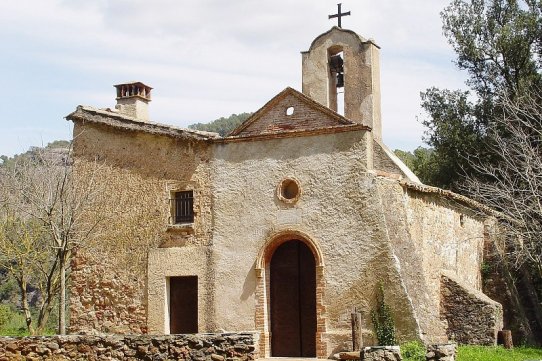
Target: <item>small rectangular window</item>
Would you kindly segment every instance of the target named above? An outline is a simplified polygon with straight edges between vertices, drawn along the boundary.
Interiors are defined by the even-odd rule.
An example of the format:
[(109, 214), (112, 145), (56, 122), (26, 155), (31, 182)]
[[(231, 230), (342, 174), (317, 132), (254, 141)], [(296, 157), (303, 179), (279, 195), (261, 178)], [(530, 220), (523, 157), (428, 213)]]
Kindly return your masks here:
[(175, 192), (174, 205), (174, 224), (185, 223), (194, 223), (193, 200), (193, 191), (191, 190), (189, 191), (183, 191)]

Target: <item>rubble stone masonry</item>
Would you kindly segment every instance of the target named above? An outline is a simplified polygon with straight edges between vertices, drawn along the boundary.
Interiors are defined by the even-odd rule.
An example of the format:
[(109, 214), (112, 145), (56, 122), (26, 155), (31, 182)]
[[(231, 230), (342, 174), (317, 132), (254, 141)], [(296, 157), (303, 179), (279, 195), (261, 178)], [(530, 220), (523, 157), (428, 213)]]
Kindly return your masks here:
[(87, 335), (75, 336), (25, 337), (18, 338), (6, 337), (0, 337), (0, 361), (29, 360), (39, 361), (44, 360), (106, 360), (110, 361), (133, 360), (161, 360), (180, 359), (190, 361), (246, 361), (253, 360), (258, 357), (257, 352), (258, 334), (246, 333), (239, 334), (211, 334), (175, 335), (155, 337), (141, 335), (133, 336), (120, 336), (116, 335), (102, 336), (91, 336)]
[(449, 339), (454, 340), (460, 344), (495, 345), (498, 331), (502, 329), (502, 306), (485, 295), (480, 291), (466, 287), (450, 274), (444, 273), (441, 278), (441, 290), (442, 294), (441, 303), (441, 317), (446, 320), (448, 325), (447, 332)]

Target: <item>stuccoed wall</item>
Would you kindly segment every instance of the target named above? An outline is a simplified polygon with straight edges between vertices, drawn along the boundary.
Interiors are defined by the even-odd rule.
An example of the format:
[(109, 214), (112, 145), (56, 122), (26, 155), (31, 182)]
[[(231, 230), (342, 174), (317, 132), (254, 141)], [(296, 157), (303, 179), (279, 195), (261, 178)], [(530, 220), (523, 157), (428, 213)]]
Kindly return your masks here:
[(374, 137), (381, 139), (381, 105), (380, 82), (380, 63), (379, 48), (372, 41), (368, 41), (351, 31), (333, 27), (332, 29), (316, 38), (311, 45), (309, 50), (302, 53), (302, 73), (303, 93), (321, 104), (331, 108), (335, 102), (329, 102), (330, 98), (328, 62), (329, 54), (342, 48), (344, 55), (345, 82), (344, 95), (344, 111), (345, 117), (351, 120), (371, 127)]
[(374, 168), (391, 174), (394, 174), (403, 176), (403, 172), (388, 156), (377, 141), (373, 141), (374, 157)]
[[(198, 275), (199, 332), (260, 330), (265, 341), (268, 324), (258, 325), (259, 320), (269, 322), (259, 298), (258, 287), (268, 278), (267, 269), (256, 270), (257, 258), (263, 253), (268, 261), (273, 253), (266, 254), (265, 244), (279, 234), (301, 232), (320, 249), (322, 266), (318, 271), (323, 284), (317, 292), (322, 299), (318, 309), (321, 355), (327, 356), (351, 347), (350, 312), (354, 306), (362, 313), (365, 345), (376, 344), (369, 315), (376, 306), (376, 292), (380, 284), (384, 284), (385, 300), (392, 307), (399, 340), (421, 339), (434, 343), (447, 342), (445, 324), (439, 319), (440, 269), (452, 271), (459, 279), (474, 288), (480, 288), (479, 272), (483, 238), (483, 222), (470, 214), (468, 209), (439, 195), (412, 190), (395, 180), (377, 176), (370, 169), (372, 157), (366, 153), (372, 143), (369, 131), (363, 131), (252, 141), (238, 141), (210, 144), (136, 132), (120, 132), (87, 123), (83, 132), (75, 123), (77, 168), (83, 174), (90, 171), (96, 158), (101, 169), (99, 178), (108, 197), (104, 203), (105, 217), (94, 240), (74, 257), (71, 299), (72, 331), (127, 333), (168, 333), (166, 278), (173, 276)], [(194, 189), (196, 221), (193, 228), (167, 227), (169, 214), (169, 190), (173, 186)], [(283, 203), (277, 196), (277, 186), (284, 178), (295, 178), (301, 186), (301, 198), (294, 204)]]
[(420, 192), (401, 186), (399, 182), (383, 178), (378, 178), (378, 187), (381, 195), (382, 211), (386, 218), (386, 224), (393, 255), (401, 276), (401, 281), (405, 289), (409, 302), (414, 310), (420, 330), (420, 338), (429, 343), (447, 343), (446, 326), (440, 319), (440, 280), (441, 270), (448, 270), (453, 273), (463, 282), (474, 288), (480, 289), (480, 268), (483, 254), (484, 228), (483, 220), (474, 217), (468, 209), (437, 194)]
[[(83, 176), (96, 176), (98, 186), (102, 187), (105, 195), (101, 209), (88, 217), (96, 217), (99, 211), (102, 217), (93, 239), (83, 248), (79, 250), (72, 263), (72, 286), (70, 294), (71, 332), (147, 333), (147, 258), (149, 249), (174, 245), (184, 245), (188, 247), (206, 246), (210, 237), (211, 223), (211, 202), (208, 167), (209, 153), (207, 144), (136, 132), (122, 132), (94, 124), (85, 124), (84, 128), (76, 122), (74, 129), (74, 150), (76, 158), (76, 170)], [(169, 189), (172, 184), (193, 188), (195, 195), (196, 226), (192, 232), (167, 228), (170, 214)]]
[[(227, 330), (254, 329), (255, 293), (258, 283), (254, 263), (265, 242), (282, 231), (296, 230), (305, 233), (321, 248), (325, 265), (323, 271), (325, 288), (324, 297), (326, 328), (323, 338), (328, 355), (350, 347), (350, 311), (355, 306), (362, 310), (365, 327), (370, 328), (370, 312), (375, 306), (377, 284), (381, 282), (387, 285), (386, 292), (390, 305), (397, 310), (398, 333), (405, 338), (416, 338), (416, 324), (402, 286), (386, 237), (386, 226), (373, 176), (366, 172), (366, 132), (351, 132), (332, 135), (268, 140), (259, 142), (244, 142), (230, 143), (216, 147), (213, 164), (214, 204), (214, 224), (213, 249), (216, 271), (216, 296), (217, 324)], [(298, 202), (292, 205), (281, 202), (276, 195), (277, 186), (285, 177), (292, 177), (300, 181), (301, 195)]]
[[(203, 332), (218, 332), (219, 328), (215, 322), (215, 281), (213, 253), (209, 246), (185, 246), (181, 247), (150, 249), (148, 261), (148, 317), (147, 321), (149, 333), (160, 334), (169, 334), (169, 314), (167, 294), (167, 277), (198, 276), (198, 331)], [(229, 312), (228, 308), (219, 312)], [(253, 330), (247, 328), (238, 330)]]
[(134, 336), (91, 336), (87, 335), (77, 336), (61, 336), (27, 337), (16, 338), (12, 337), (0, 337), (0, 361), (27, 360), (39, 361), (53, 360), (57, 361), (66, 360), (104, 360), (111, 361), (164, 360), (211, 361), (248, 361), (258, 358), (257, 350), (258, 334), (242, 333), (240, 334), (210, 334), (178, 335), (155, 337), (138, 335)]

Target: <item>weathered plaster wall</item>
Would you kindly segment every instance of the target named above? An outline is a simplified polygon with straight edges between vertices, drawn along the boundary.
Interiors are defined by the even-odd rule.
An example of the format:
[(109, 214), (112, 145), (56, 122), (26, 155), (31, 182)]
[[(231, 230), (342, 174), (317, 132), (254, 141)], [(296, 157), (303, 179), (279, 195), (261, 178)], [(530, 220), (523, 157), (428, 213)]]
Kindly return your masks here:
[(422, 184), (418, 177), (397, 157), (393, 151), (389, 148), (380, 140), (373, 137), (373, 168), (377, 174), (386, 174), (391, 177), (396, 177), (397, 175), (411, 182)]
[(395, 174), (403, 176), (405, 175), (398, 165), (394, 163), (382, 148), (378, 142), (374, 141), (373, 145), (374, 155), (374, 167), (376, 170), (380, 170), (391, 174)]
[(438, 343), (447, 342), (446, 325), (440, 318), (440, 280), (441, 270), (449, 270), (464, 282), (474, 288), (480, 289), (480, 268), (483, 254), (484, 228), (483, 221), (472, 216), (468, 209), (434, 194), (428, 194), (404, 189), (397, 181), (379, 177), (378, 181), (386, 222), (394, 257), (400, 270), (401, 278), (419, 323), (422, 339), (429, 343)]
[[(76, 121), (74, 129), (76, 169), (83, 176), (95, 176), (105, 195), (102, 207), (92, 217), (103, 214), (95, 236), (87, 246), (79, 251), (72, 263), (72, 289), (70, 294), (71, 332), (90, 331), (124, 333), (147, 333), (147, 257), (149, 249), (170, 246), (200, 247), (208, 245), (211, 233), (211, 202), (208, 166), (209, 152), (206, 144), (185, 141), (181, 142), (174, 138), (135, 132), (121, 132), (95, 124), (87, 124), (83, 127)], [(170, 213), (169, 190), (171, 184), (195, 189), (195, 228), (186, 230), (168, 227)], [(204, 262), (196, 267), (207, 267)]]
[[(209, 144), (135, 132), (120, 132), (98, 125), (85, 125), (84, 132), (76, 122), (75, 150), (79, 172), (90, 172), (96, 158), (100, 167), (99, 178), (108, 196), (104, 206), (106, 216), (91, 247), (81, 250), (73, 262), (73, 286), (71, 298), (72, 330), (127, 333), (168, 333), (167, 277), (176, 276), (198, 276), (198, 316), (200, 332), (259, 330), (264, 345), (268, 342), (269, 320), (266, 286), (268, 274), (265, 266), (256, 272), (256, 260), (263, 253), (268, 262), (272, 255), (263, 247), (278, 234), (301, 234), (315, 244), (321, 254), (317, 294), (321, 301), (317, 307), (319, 356), (327, 356), (350, 347), (350, 312), (354, 306), (362, 313), (366, 345), (375, 344), (369, 313), (375, 308), (377, 286), (383, 283), (386, 302), (391, 305), (400, 341), (419, 338), (434, 343), (447, 341), (445, 325), (440, 319), (440, 271), (445, 268), (471, 287), (480, 289), (479, 269), (482, 255), (483, 223), (464, 208), (438, 195), (406, 189), (398, 181), (375, 176), (371, 171), (373, 139), (368, 131), (357, 131), (300, 137)], [(168, 227), (170, 187), (195, 189), (195, 227)], [(277, 185), (285, 178), (297, 179), (301, 187), (301, 195), (296, 203), (286, 203), (277, 198)]]
[(334, 105), (330, 100), (330, 95), (334, 90), (330, 89), (328, 65), (329, 52), (335, 53), (342, 50), (344, 54), (344, 74), (345, 78), (344, 99), (344, 111), (345, 117), (351, 120), (372, 127), (375, 138), (381, 139), (380, 68), (379, 49), (373, 42), (367, 41), (351, 31), (335, 27), (316, 38), (311, 45), (309, 51), (303, 53), (302, 63), (303, 93), (325, 106), (333, 109)]
[[(169, 311), (167, 289), (167, 277), (198, 276), (198, 331), (203, 332), (209, 332), (218, 331), (215, 321), (215, 311), (213, 301), (215, 296), (214, 269), (211, 248), (206, 246), (185, 246), (179, 247), (152, 249), (149, 251), (148, 272), (148, 295), (149, 299), (148, 312), (148, 323), (149, 333), (162, 334), (169, 334)], [(219, 312), (227, 312), (226, 309)]]
[[(255, 328), (255, 293), (258, 283), (253, 264), (265, 242), (281, 231), (295, 230), (307, 234), (322, 250), (324, 262), (323, 276), (325, 281), (324, 304), (325, 331), (322, 342), (326, 344), (328, 355), (335, 349), (345, 349), (350, 338), (350, 310), (356, 305), (362, 310), (365, 326), (370, 328), (370, 310), (374, 308), (376, 287), (379, 280), (387, 285), (386, 294), (390, 303), (398, 311), (397, 322), (400, 336), (407, 338), (416, 337), (416, 327), (410, 307), (406, 301), (398, 272), (390, 253), (384, 220), (373, 177), (366, 172), (366, 132), (350, 132), (331, 135), (249, 142), (230, 143), (216, 146), (213, 164), (214, 224), (213, 249), (216, 271), (216, 309), (229, 312), (217, 312), (217, 323), (227, 330), (235, 331)], [(301, 195), (298, 202), (292, 205), (279, 201), (276, 195), (277, 185), (288, 176), (298, 180), (301, 186)]]

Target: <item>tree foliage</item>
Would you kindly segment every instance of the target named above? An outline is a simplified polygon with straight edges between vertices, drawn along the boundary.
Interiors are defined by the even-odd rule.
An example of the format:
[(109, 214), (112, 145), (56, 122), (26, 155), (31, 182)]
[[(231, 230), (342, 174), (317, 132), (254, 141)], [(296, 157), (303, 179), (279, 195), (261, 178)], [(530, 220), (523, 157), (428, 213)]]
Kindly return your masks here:
[(238, 114), (233, 114), (228, 117), (222, 117), (213, 121), (209, 123), (198, 123), (187, 126), (191, 129), (213, 132), (219, 133), (221, 136), (225, 136), (235, 129), (239, 125), (247, 119), (253, 113), (242, 113)]
[(438, 184), (440, 180), (438, 177), (439, 164), (440, 160), (433, 149), (421, 147), (417, 147), (413, 152), (398, 150), (393, 151), (418, 177), (423, 184)]
[(468, 158), (474, 158), (489, 162), (495, 162), (493, 154), (487, 150), (491, 145), (492, 139), (487, 137), (487, 131), (494, 123), (494, 118), (502, 114), (501, 101), (503, 94), (512, 100), (535, 88), (542, 89), (541, 63), (542, 47), (542, 3), (538, 0), (454, 0), (441, 12), (444, 33), (457, 55), (456, 63), (459, 69), (467, 71), (469, 91), (464, 91), (430, 88), (422, 94), (422, 105), (428, 116), (421, 121), (427, 128), (424, 140), (434, 149), (439, 161), (433, 178), (437, 186), (457, 189), (457, 183), (464, 175), (479, 176)]
[[(30, 334), (41, 333), (45, 326), (53, 304), (52, 299), (58, 291), (59, 284), (56, 270), (58, 266), (53, 253), (47, 245), (46, 229), (38, 222), (29, 217), (14, 212), (4, 204), (2, 208), (3, 212), (0, 222), (0, 267), (8, 272), (16, 281), (19, 291), (21, 308), (26, 320), (26, 325)], [(41, 295), (37, 311), (37, 318), (35, 323), (31, 313), (28, 288), (31, 284), (39, 290)]]

